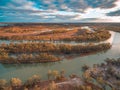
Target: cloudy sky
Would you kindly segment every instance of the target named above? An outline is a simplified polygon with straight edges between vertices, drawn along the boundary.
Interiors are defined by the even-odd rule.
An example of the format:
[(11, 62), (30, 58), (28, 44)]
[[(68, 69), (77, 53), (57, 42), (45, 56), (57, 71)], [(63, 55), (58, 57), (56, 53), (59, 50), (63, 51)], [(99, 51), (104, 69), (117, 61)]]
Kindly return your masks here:
[(0, 0), (0, 22), (120, 22), (120, 0)]

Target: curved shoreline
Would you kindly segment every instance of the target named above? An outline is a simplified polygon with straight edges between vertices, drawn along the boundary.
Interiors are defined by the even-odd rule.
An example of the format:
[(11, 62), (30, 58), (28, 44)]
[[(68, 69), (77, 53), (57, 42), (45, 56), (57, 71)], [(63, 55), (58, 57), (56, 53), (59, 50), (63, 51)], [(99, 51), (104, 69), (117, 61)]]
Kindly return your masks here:
[[(1, 50), (0, 62), (3, 63), (41, 63), (54, 62), (63, 60), (61, 59), (62, 58), (55, 56), (60, 54), (64, 55), (77, 54), (85, 55), (99, 52), (104, 51), (110, 49), (111, 46), (110, 43), (101, 43), (96, 45), (93, 43), (91, 43), (87, 45), (77, 45), (61, 44), (57, 45), (50, 43), (31, 42), (30, 42), (26, 42), (28, 43), (16, 43), (4, 44), (4, 43), (0, 45)], [(99, 41), (97, 42), (103, 41), (111, 37), (111, 33), (108, 31), (98, 30), (100, 31), (89, 32), (86, 30), (85, 29), (83, 34), (81, 34), (81, 30), (77, 29), (78, 30), (71, 30), (66, 32), (64, 29), (62, 32), (58, 31), (60, 30), (54, 31), (55, 30), (48, 32), (50, 33), (42, 33), (42, 36), (46, 37), (46, 35), (48, 35), (52, 33), (52, 37), (48, 37), (46, 38), (50, 41), (54, 40), (63, 41), (69, 41), (84, 42), (95, 41)], [(16, 36), (12, 35), (13, 36), (0, 36), (1, 39), (10, 40), (27, 40), (31, 39), (34, 40), (38, 40), (42, 37), (41, 36), (34, 34), (36, 35), (25, 35), (19, 36), (21, 35)], [(38, 54), (40, 53), (47, 53), (47, 54), (47, 55), (41, 58), (41, 55), (39, 58), (34, 55), (34, 54)], [(66, 36), (68, 32), (68, 37), (61, 37), (61, 35), (65, 33)], [(54, 35), (56, 35), (60, 37), (58, 38), (54, 37)], [(51, 54), (52, 58), (51, 57), (50, 58), (48, 54), (50, 54)], [(25, 54), (25, 56), (20, 55), (22, 54)], [(10, 56), (12, 55), (16, 56), (14, 57)], [(22, 58), (20, 61), (19, 58)], [(62, 33), (62, 34), (58, 35), (60, 34), (58, 33)], [(44, 40), (44, 38), (41, 39)], [(47, 56), (47, 60), (46, 58)], [(35, 37), (37, 38), (34, 38)], [(29, 55), (30, 54), (32, 55)], [(20, 56), (17, 56), (18, 55)]]
[[(120, 67), (120, 58), (116, 59), (111, 59), (107, 58), (105, 61), (105, 63), (98, 64), (94, 64), (92, 68), (91, 66), (91, 68), (87, 66), (87, 65), (82, 68), (87, 70), (84, 71), (84, 75), (85, 74), (88, 76), (89, 76), (89, 78), (92, 78), (97, 81), (101, 84), (105, 86), (106, 85), (110, 86), (112, 89), (119, 90), (120, 86), (119, 87), (120, 75), (120, 71), (119, 73)], [(84, 77), (87, 79), (88, 77)], [(87, 67), (89, 68), (86, 68)]]
[[(91, 32), (87, 32), (87, 30), (84, 30), (84, 32), (82, 35), (82, 30), (79, 30), (79, 27), (78, 29), (68, 30), (67, 29), (62, 31), (68, 31), (66, 32), (62, 32), (62, 33), (58, 30), (51, 30), (51, 33), (46, 34), (42, 33), (44, 34), (34, 34), (36, 33), (30, 34), (24, 34), (26, 35), (22, 34), (16, 33), (13, 35), (9, 35), (10, 33), (6, 35), (6, 32), (2, 31), (4, 32), (3, 35), (0, 35), (0, 39), (3, 40), (35, 40), (35, 41), (39, 40), (43, 40), (56, 41), (71, 41), (84, 42), (93, 41), (95, 42), (104, 41), (110, 38), (111, 36), (110, 32), (105, 30), (104, 31), (102, 30), (98, 30), (97, 32), (97, 30), (92, 33)], [(57, 33), (52, 33), (55, 31)], [(49, 29), (48, 32), (50, 32)]]
[[(35, 43), (31, 45), (30, 43), (26, 44), (16, 44), (4, 46), (0, 46), (1, 47), (0, 51), (1, 55), (0, 58), (0, 62), (6, 64), (4, 63), (12, 64), (19, 63), (17, 64), (22, 63), (41, 63), (54, 62), (61, 61), (62, 59), (61, 57), (55, 56), (58, 55), (66, 55), (68, 56), (72, 54), (79, 54), (84, 55), (105, 51), (111, 48), (111, 47), (110, 43), (105, 43), (97, 45), (89, 45), (85, 46), (79, 45), (57, 45), (51, 44), (49, 45), (48, 43), (46, 44)], [(38, 45), (37, 44), (42, 46), (43, 44), (43, 47), (39, 48), (40, 49), (34, 47), (34, 45)], [(10, 56), (8, 55), (12, 54), (14, 55), (16, 53), (20, 55), (15, 57)], [(27, 48), (24, 48), (22, 47), (25, 47), (20, 45), (24, 45), (26, 46), (27, 44)], [(32, 48), (35, 48), (33, 49), (32, 50), (31, 52), (31, 47)], [(34, 54), (36, 53), (41, 53), (39, 54)], [(23, 51), (22, 48), (25, 49)], [(29, 54), (26, 53), (31, 53)], [(29, 46), (30, 44), (30, 48)], [(52, 45), (54, 46), (51, 46)], [(53, 47), (55, 48), (52, 48)], [(16, 49), (17, 48), (19, 49)]]
[[(33, 75), (24, 82), (22, 82), (22, 80), (16, 77), (11, 78), (10, 80), (0, 79), (1, 84), (2, 83), (0, 87), (1, 88), (4, 90), (9, 87), (10, 88), (16, 90), (26, 90), (24, 89), (31, 90), (39, 90), (43, 89), (48, 90), (81, 90), (85, 89), (86, 90), (104, 90), (102, 89), (108, 90), (119, 90), (120, 86), (119, 85), (120, 75), (119, 77), (120, 62), (120, 58), (116, 59), (118, 60), (112, 59), (107, 58), (105, 61), (107, 63), (95, 64), (94, 63), (93, 67), (90, 67), (86, 65), (85, 64), (82, 68), (83, 71), (82, 76), (79, 76), (75, 74), (69, 74), (69, 77), (64, 74), (67, 73), (63, 70), (59, 71), (55, 70), (50, 70), (47, 72), (46, 73), (48, 79), (44, 80), (41, 80), (41, 76), (35, 74)], [(8, 80), (8, 84), (7, 82)], [(108, 88), (109, 85), (109, 89)]]

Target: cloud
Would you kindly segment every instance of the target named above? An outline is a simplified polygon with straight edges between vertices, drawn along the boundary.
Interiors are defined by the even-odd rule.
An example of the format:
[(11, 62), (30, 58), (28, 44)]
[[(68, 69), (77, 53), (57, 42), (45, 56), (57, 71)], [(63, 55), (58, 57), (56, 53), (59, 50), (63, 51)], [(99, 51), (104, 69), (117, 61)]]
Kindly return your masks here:
[(116, 6), (115, 2), (117, 2), (117, 0), (93, 0), (95, 1), (91, 0), (87, 0), (88, 5), (92, 7), (93, 8), (99, 8), (97, 7), (102, 8), (112, 8)]
[(79, 21), (87, 22), (85, 21), (89, 22), (93, 21), (100, 20), (99, 18), (83, 18)]
[(56, 10), (61, 11), (61, 10), (66, 11), (78, 12), (82, 12), (86, 10), (86, 9), (91, 7), (92, 8), (106, 8), (104, 9), (108, 8), (112, 8), (116, 6), (115, 2), (117, 2), (117, 0), (30, 0), (35, 3), (36, 3), (36, 4), (39, 8), (48, 9)]
[(119, 16), (120, 14), (120, 10), (118, 10), (120, 7), (120, 0), (1, 0), (0, 3), (0, 17), (2, 17), (2, 19), (0, 21), (23, 21), (30, 22), (28, 21), (41, 22), (72, 22), (87, 21), (85, 22), (92, 21), (100, 21), (109, 20), (109, 19), (113, 21), (113, 19), (118, 20), (116, 19), (120, 20), (119, 18), (111, 17), (108, 16)]
[[(0, 9), (3, 9), (4, 10), (4, 9), (16, 9), (17, 10), (17, 9), (24, 9), (24, 10), (35, 10), (36, 8), (34, 6), (35, 3), (31, 2), (31, 1), (27, 1), (27, 0), (9, 0), (8, 2), (7, 0), (0, 2), (3, 3), (4, 1), (5, 5), (0, 5)], [(6, 2), (5, 2), (6, 1)]]
[(107, 13), (108, 16), (120, 16), (120, 10), (118, 10), (111, 12)]

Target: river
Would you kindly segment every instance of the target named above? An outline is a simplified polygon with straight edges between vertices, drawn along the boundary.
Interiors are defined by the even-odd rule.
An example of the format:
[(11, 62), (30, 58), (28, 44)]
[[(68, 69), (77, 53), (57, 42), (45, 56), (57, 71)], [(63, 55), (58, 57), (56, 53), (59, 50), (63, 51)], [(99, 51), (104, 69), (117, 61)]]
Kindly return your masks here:
[[(94, 64), (105, 62), (103, 61), (107, 58), (119, 58), (120, 56), (120, 33), (110, 31), (112, 35), (110, 39), (105, 42), (110, 42), (112, 44), (112, 48), (105, 52), (101, 53), (93, 54), (94, 55), (89, 55), (81, 57), (76, 57), (69, 59), (65, 59), (62, 61), (54, 63), (47, 63), (31, 64), (27, 64), (13, 65), (7, 64), (9, 65), (0, 64), (0, 79), (4, 79), (8, 80), (13, 77), (17, 77), (21, 79), (23, 82), (33, 75), (36, 74), (40, 75), (42, 78), (43, 79), (47, 79), (47, 74), (48, 70), (62, 70), (64, 69), (67, 77), (69, 75), (72, 73), (74, 73), (78, 75), (82, 75), (81, 67), (85, 64), (90, 65), (88, 66), (92, 66)], [(0, 41), (1, 44), (3, 42), (1, 41)], [(9, 43), (9, 41), (4, 41), (7, 42)]]

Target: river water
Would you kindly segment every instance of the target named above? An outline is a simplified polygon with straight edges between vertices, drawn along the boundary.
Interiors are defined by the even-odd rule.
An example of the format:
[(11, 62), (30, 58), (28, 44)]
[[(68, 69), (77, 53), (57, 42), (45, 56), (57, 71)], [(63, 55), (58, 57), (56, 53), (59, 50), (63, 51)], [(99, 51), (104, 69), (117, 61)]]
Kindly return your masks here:
[[(105, 62), (103, 61), (107, 58), (119, 58), (120, 56), (120, 33), (114, 32), (111, 31), (112, 36), (110, 36), (112, 37), (108, 40), (104, 42), (110, 42), (112, 44), (112, 48), (105, 52), (95, 54), (91, 55), (89, 55), (81, 57), (77, 56), (78, 57), (72, 57), (68, 59), (65, 59), (62, 61), (54, 63), (49, 63), (33, 64), (25, 64), (15, 65), (11, 65), (7, 64), (9, 65), (0, 64), (0, 79), (4, 79), (8, 80), (13, 77), (17, 77), (21, 79), (23, 82), (33, 75), (36, 74), (40, 75), (42, 78), (43, 79), (47, 79), (47, 74), (48, 70), (62, 70), (64, 69), (66, 73), (65, 72), (66, 76), (67, 76), (71, 74), (72, 73), (74, 73), (78, 75), (82, 75), (81, 67), (85, 64), (90, 65), (88, 66), (92, 66), (94, 64)], [(4, 41), (4, 42), (9, 43), (9, 41)], [(0, 41), (1, 44), (3, 41)]]

